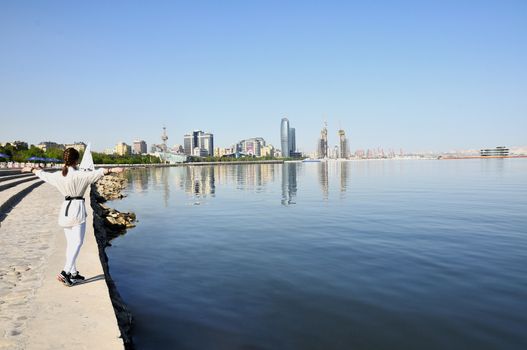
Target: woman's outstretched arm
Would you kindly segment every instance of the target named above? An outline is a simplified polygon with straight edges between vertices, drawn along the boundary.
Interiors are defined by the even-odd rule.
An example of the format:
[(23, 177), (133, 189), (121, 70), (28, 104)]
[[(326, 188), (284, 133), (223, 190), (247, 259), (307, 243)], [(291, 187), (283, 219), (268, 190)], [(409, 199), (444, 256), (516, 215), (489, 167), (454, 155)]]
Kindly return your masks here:
[(124, 168), (120, 167), (116, 167), (112, 168), (100, 168), (90, 173), (91, 178), (89, 182), (93, 183), (100, 179), (102, 176), (107, 175), (111, 173), (120, 173), (124, 171)]
[(43, 169), (39, 167), (26, 167), (22, 168), (21, 172), (25, 173), (26, 172), (31, 172), (33, 173), (42, 180), (52, 185), (55, 185), (55, 181), (54, 179), (55, 177), (53, 173), (50, 173), (43, 171)]

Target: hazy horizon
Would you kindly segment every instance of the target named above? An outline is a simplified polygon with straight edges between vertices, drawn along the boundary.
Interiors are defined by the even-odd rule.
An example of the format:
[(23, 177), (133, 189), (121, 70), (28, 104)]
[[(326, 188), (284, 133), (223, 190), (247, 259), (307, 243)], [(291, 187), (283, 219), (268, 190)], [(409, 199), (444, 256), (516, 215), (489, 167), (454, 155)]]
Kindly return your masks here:
[(0, 96), (0, 142), (19, 139), (34, 144), (44, 141), (69, 142), (78, 141), (91, 142), (94, 150), (101, 151), (123, 141), (129, 144), (135, 139), (144, 139), (148, 144), (159, 143), (163, 125), (167, 127), (169, 145), (183, 144), (183, 134), (199, 129), (213, 133), (215, 146), (227, 147), (243, 139), (259, 136), (279, 148), (280, 119), (286, 116), (295, 129), (298, 149), (307, 153), (314, 151), (324, 120), (328, 122), (330, 146), (337, 144), (337, 129), (345, 129), (351, 149), (381, 148), (415, 152), (472, 149), (500, 146), (524, 146), (527, 123), (527, 2), (447, 1), (435, 4), (413, 1), (364, 3), (336, 2), (315, 3), (270, 1), (260, 4), (233, 1), (228, 3), (206, 2), (195, 3), (161, 2), (148, 5), (126, 2), (95, 2), (86, 3), (25, 1), (0, 3)]

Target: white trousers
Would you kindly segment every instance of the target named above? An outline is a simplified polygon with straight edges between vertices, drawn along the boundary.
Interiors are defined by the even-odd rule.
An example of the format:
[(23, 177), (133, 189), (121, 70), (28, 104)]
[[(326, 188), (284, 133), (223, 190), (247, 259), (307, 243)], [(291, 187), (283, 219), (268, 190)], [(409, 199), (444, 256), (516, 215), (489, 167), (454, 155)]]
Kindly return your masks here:
[(86, 224), (85, 222), (75, 226), (69, 227), (65, 227), (64, 230), (67, 242), (66, 257), (66, 262), (64, 267), (64, 271), (68, 273), (76, 273), (77, 271), (75, 263), (81, 247), (83, 243), (85, 234)]

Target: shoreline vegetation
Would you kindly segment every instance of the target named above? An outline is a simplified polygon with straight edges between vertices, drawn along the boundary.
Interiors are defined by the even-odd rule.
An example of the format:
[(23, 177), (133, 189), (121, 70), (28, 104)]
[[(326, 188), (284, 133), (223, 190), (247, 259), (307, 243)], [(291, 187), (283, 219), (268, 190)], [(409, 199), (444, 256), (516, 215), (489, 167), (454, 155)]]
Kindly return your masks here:
[[(57, 148), (53, 148), (45, 151), (33, 145), (28, 148), (23, 146), (15, 146), (8, 143), (4, 146), (0, 146), (0, 152), (10, 157), (7, 159), (1, 159), (4, 161), (19, 162), (17, 163), (28, 162), (29, 158), (33, 157), (53, 159), (63, 159), (63, 150)], [(121, 155), (109, 155), (97, 152), (91, 152), (93, 160), (95, 164), (158, 164), (162, 162), (160, 158), (152, 155), (136, 155), (138, 154), (119, 156)], [(80, 159), (82, 159), (84, 152), (80, 152)]]
[(105, 251), (106, 247), (111, 246), (110, 241), (120, 235), (124, 234), (127, 229), (135, 227), (136, 217), (134, 213), (128, 213), (120, 212), (105, 205), (104, 203), (110, 200), (122, 199), (124, 197), (121, 191), (127, 187), (127, 180), (121, 175), (113, 175), (104, 177), (91, 186), (90, 195), (91, 205), (93, 212), (93, 220), (94, 232), (98, 247), (100, 259), (109, 293), (125, 349), (134, 349), (133, 338), (132, 340), (133, 317), (128, 307), (123, 300), (110, 274), (109, 267), (109, 260)]

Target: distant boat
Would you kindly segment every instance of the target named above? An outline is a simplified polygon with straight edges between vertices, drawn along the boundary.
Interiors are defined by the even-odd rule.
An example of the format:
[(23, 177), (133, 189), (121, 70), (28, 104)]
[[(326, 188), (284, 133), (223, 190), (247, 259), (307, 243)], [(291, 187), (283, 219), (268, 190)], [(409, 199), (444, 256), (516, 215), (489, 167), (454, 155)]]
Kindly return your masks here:
[(302, 161), (306, 163), (313, 162), (320, 162), (320, 160), (318, 159), (305, 159)]

